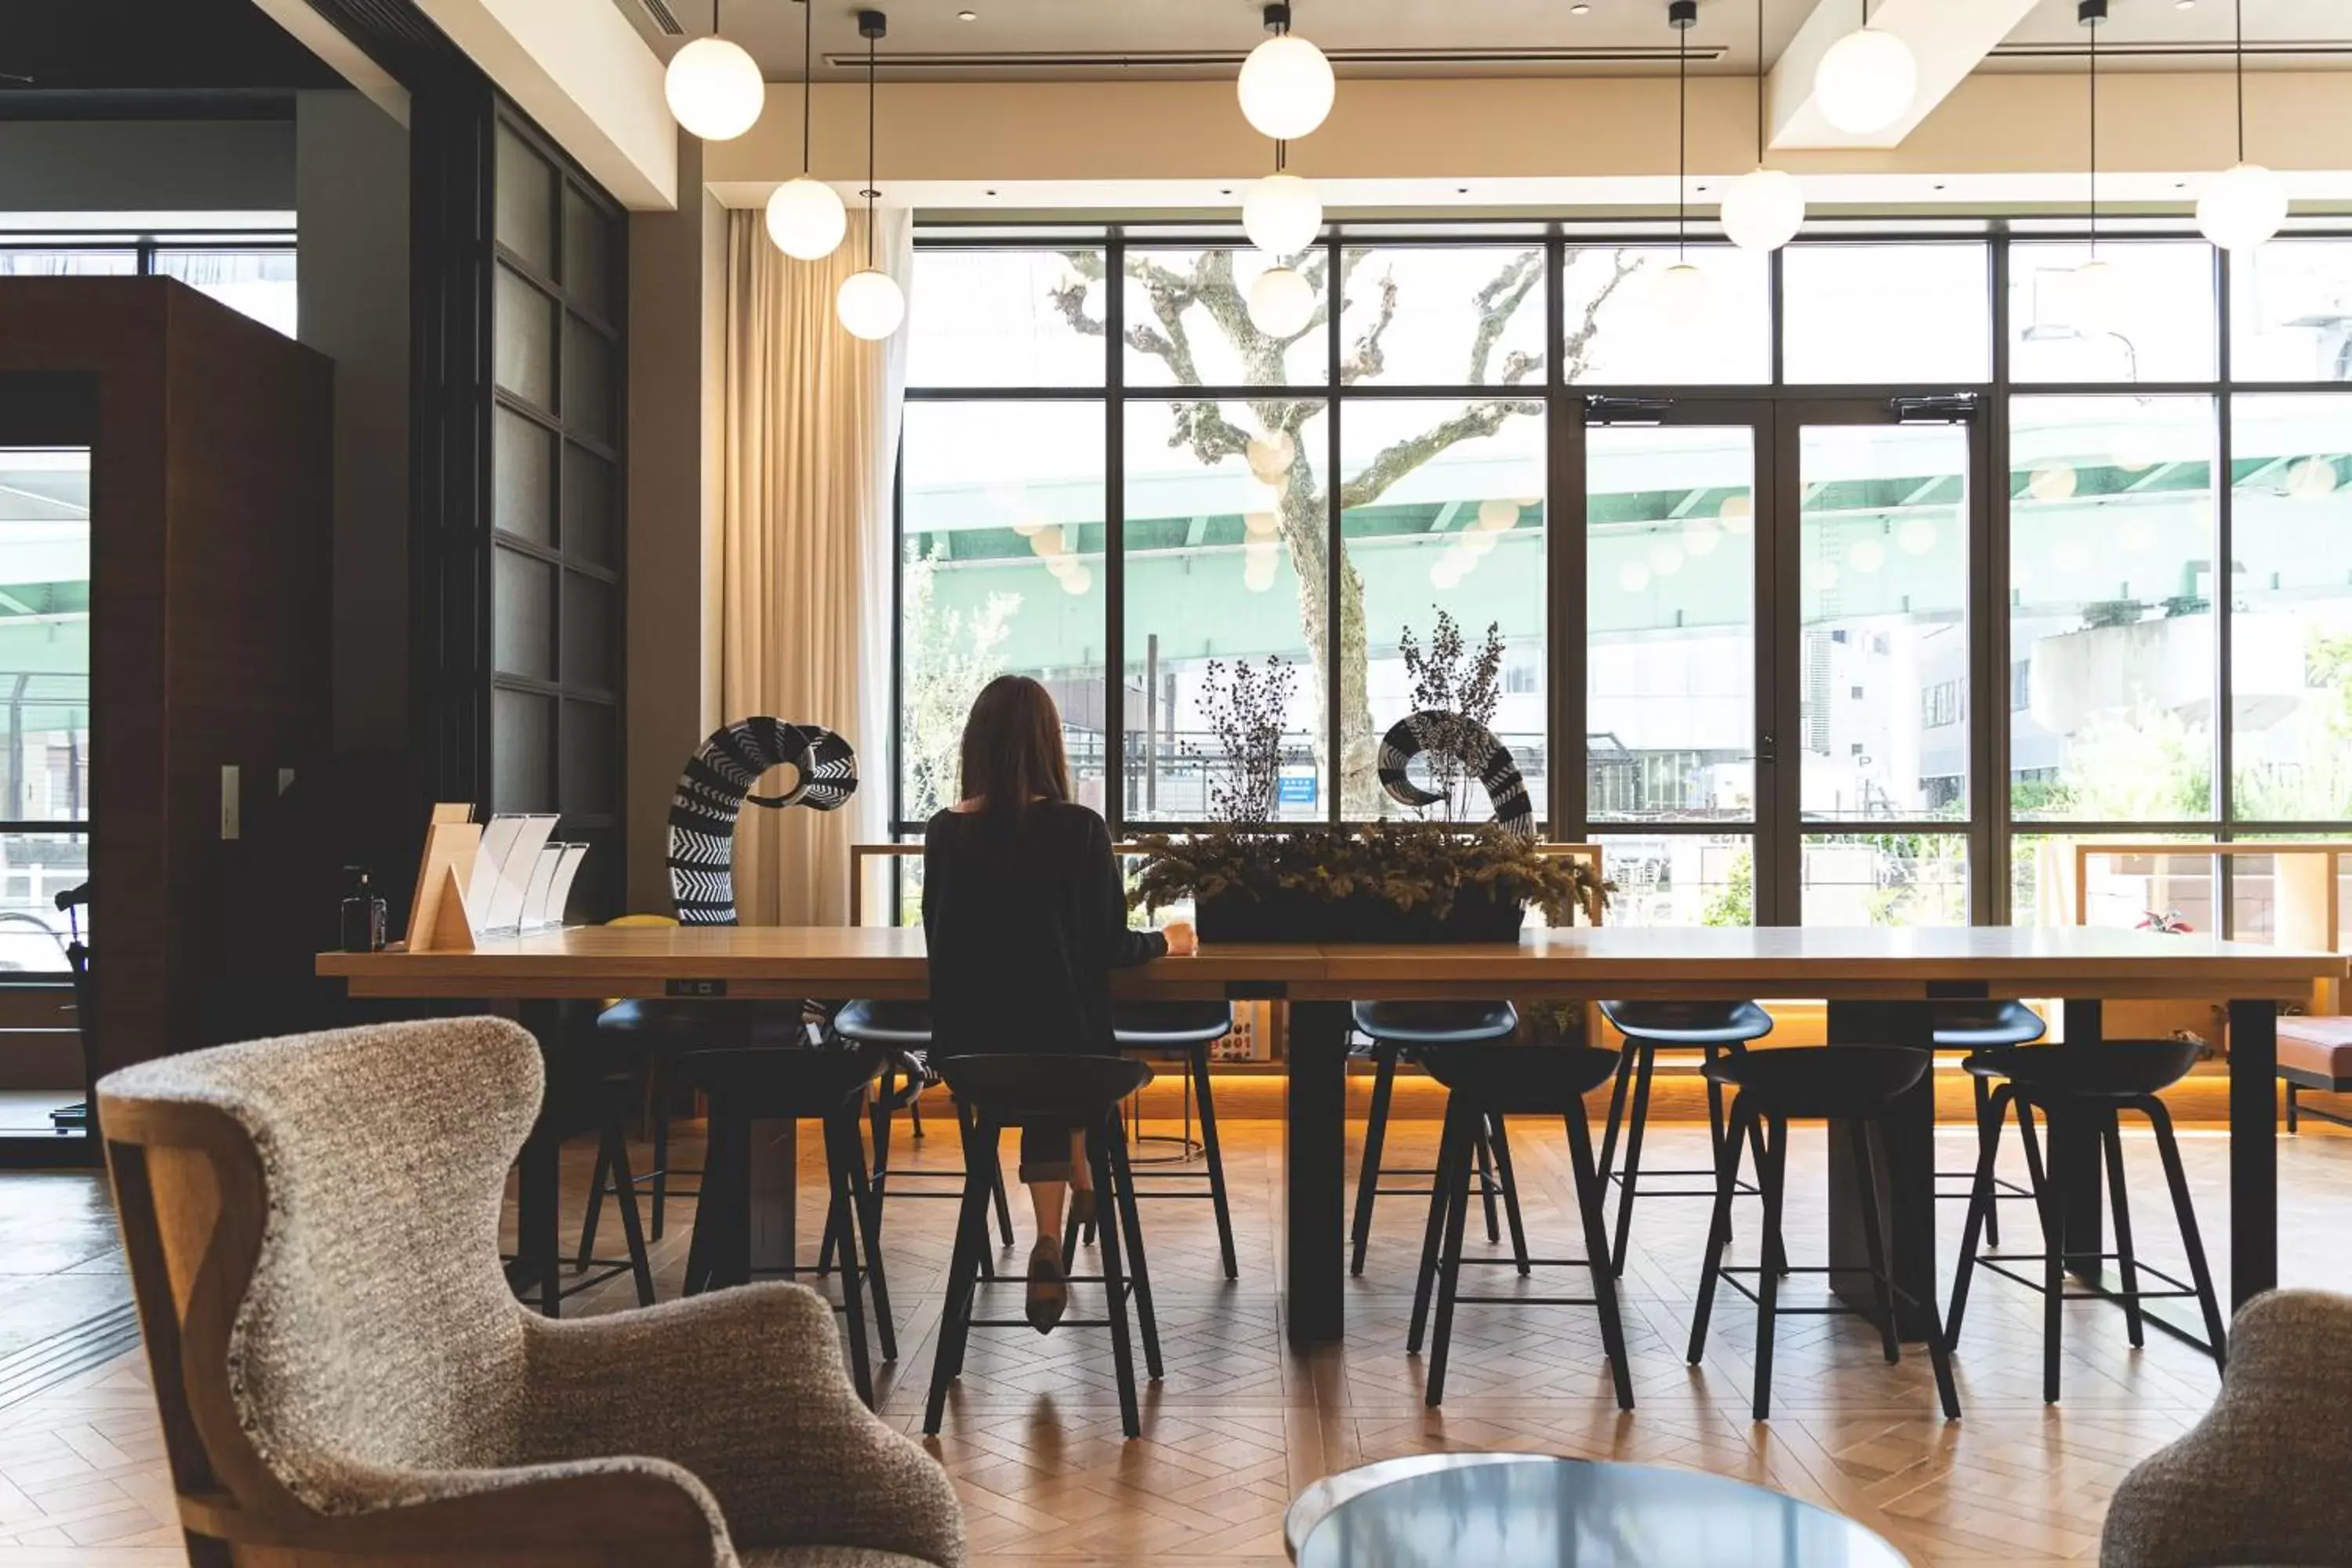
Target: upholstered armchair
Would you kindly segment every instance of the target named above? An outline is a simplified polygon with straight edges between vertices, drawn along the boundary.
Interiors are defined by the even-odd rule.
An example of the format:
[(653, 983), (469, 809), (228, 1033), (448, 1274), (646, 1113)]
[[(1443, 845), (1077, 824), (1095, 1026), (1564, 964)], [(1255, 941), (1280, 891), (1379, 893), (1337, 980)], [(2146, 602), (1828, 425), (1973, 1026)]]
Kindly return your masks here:
[(868, 1414), (851, 1392), (827, 1305), (800, 1286), (765, 1284), (581, 1321), (548, 1321), (512, 1299), (498, 1258), (505, 1173), (530, 1127), (543, 1089), (540, 1051), (526, 1031), (499, 1019), (475, 1018), (354, 1029), (203, 1050), (114, 1073), (97, 1086), (125, 1240), (192, 1563), (638, 1564), (645, 1568), (961, 1568), (961, 1517), (945, 1474), (917, 1445)]
[(2344, 1353), (2352, 1342), (2352, 1298), (2311, 1290), (2285, 1290), (2259, 1296), (2239, 1311), (2229, 1339), (2229, 1357), (2219, 1400), (2196, 1427), (2131, 1470), (2115, 1495), (2105, 1524), (2100, 1561), (2104, 1568), (2200, 1568), (2258, 1563), (2278, 1568), (2345, 1563), (2352, 1553), (2352, 1365)]

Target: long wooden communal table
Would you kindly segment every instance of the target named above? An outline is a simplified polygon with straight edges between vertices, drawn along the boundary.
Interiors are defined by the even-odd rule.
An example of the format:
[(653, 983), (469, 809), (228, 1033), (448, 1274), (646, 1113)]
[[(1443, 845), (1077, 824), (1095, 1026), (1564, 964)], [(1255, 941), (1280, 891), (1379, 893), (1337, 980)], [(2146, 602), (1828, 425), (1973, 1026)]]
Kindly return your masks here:
[[(1252, 998), (1288, 1006), (1285, 1257), (1288, 1337), (1299, 1346), (1336, 1341), (1344, 1330), (1345, 1079), (1349, 1001), (1363, 999), (1822, 997), (1832, 1040), (1861, 1044), (1928, 1046), (1934, 1001), (1961, 998), (2063, 998), (2066, 1040), (2096, 1040), (2106, 999), (2226, 999), (2231, 1026), (2231, 1293), (2241, 1303), (2277, 1281), (2277, 1219), (2274, 1106), (2276, 1003), (2307, 997), (2315, 979), (2346, 977), (2346, 957), (2194, 937), (2084, 928), (1647, 930), (1607, 928), (1528, 932), (1517, 945), (1404, 946), (1288, 944), (1216, 945), (1114, 976), (1117, 994), (1138, 999)], [(513, 1001), (552, 1049), (560, 1001), (614, 996), (782, 999), (801, 997), (916, 999), (926, 994), (926, 966), (919, 931), (876, 928), (573, 929), (484, 942), (471, 953), (322, 954), (317, 967), (362, 996)], [(1924, 1081), (1891, 1119), (1885, 1152), (1897, 1268), (1919, 1302), (1935, 1300), (1933, 1089)], [(2068, 1252), (2095, 1255), (2103, 1245), (2100, 1156), (2093, 1139), (2053, 1154), (2067, 1163)], [(553, 1149), (526, 1152), (524, 1242), (551, 1292), (555, 1253)], [(1830, 1160), (1831, 1261), (1859, 1266), (1863, 1251), (1849, 1160)]]

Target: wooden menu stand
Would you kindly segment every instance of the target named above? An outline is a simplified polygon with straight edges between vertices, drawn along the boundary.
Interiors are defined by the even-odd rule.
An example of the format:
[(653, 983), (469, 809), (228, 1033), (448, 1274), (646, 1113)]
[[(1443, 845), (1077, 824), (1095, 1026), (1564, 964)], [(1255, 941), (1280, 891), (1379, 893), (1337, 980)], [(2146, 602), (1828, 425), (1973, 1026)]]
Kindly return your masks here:
[(412, 952), (468, 952), (476, 950), (465, 894), (481, 843), (482, 826), (470, 820), (472, 807), (462, 803), (436, 804), (428, 830), (406, 933), (405, 951)]

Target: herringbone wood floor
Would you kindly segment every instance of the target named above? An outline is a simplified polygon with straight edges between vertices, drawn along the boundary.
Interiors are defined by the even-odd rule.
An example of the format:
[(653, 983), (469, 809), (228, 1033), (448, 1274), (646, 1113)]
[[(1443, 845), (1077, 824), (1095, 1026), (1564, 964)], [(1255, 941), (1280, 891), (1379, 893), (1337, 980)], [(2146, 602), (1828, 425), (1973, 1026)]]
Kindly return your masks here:
[[(1783, 1320), (1773, 1421), (1748, 1420), (1754, 1312), (1736, 1297), (1720, 1301), (1704, 1365), (1683, 1360), (1706, 1205), (1645, 1198), (1637, 1208), (1625, 1302), (1639, 1409), (1616, 1412), (1588, 1309), (1464, 1308), (1444, 1410), (1422, 1405), (1422, 1362), (1402, 1351), (1420, 1205), (1384, 1199), (1366, 1276), (1351, 1288), (1346, 1344), (1302, 1358), (1285, 1351), (1274, 1279), (1280, 1185), (1278, 1127), (1242, 1121), (1226, 1130), (1243, 1279), (1221, 1280), (1207, 1204), (1150, 1204), (1144, 1216), (1166, 1357), (1166, 1379), (1147, 1391), (1143, 1440), (1122, 1442), (1102, 1332), (977, 1334), (937, 1450), (959, 1486), (978, 1565), (1280, 1563), (1280, 1516), (1290, 1495), (1329, 1469), (1440, 1447), (1528, 1450), (1698, 1468), (1752, 1479), (1860, 1518), (1924, 1564), (2091, 1562), (2106, 1495), (2132, 1463), (2194, 1422), (2217, 1387), (2210, 1363), (2160, 1334), (2133, 1352), (2116, 1309), (2088, 1302), (2066, 1308), (2065, 1399), (2057, 1408), (2041, 1403), (2038, 1305), (2024, 1292), (1980, 1274), (1958, 1362), (1965, 1419), (1948, 1425), (1937, 1415), (1923, 1353), (1885, 1366), (1871, 1331), (1851, 1320)], [(0, 1564), (119, 1568), (181, 1562), (142, 1358), (131, 1352), (0, 1406)], [(120, 1299), (119, 1263), (88, 1177), (0, 1176), (0, 1310), (67, 1289), (95, 1310)], [(883, 1415), (911, 1432), (919, 1429), (953, 1205), (893, 1200), (886, 1245), (903, 1356), (882, 1378)], [(2323, 1132), (2281, 1142), (2287, 1281), (2352, 1289), (2352, 1230), (2341, 1200), (2352, 1180), (2352, 1139)], [(1573, 1255), (1564, 1144), (1557, 1130), (1529, 1124), (1513, 1138), (1528, 1223), (1539, 1255)], [(2127, 1150), (2142, 1255), (2162, 1265), (2179, 1261), (2152, 1145), (2135, 1138)], [(2189, 1129), (2186, 1151), (2216, 1268), (2226, 1262), (2226, 1142), (2211, 1130)], [(1794, 1133), (1788, 1233), (1799, 1260), (1816, 1249), (1822, 1218), (1820, 1131)], [(664, 1297), (677, 1289), (692, 1205), (677, 1202), (656, 1254)], [(1653, 1131), (1653, 1166), (1697, 1164), (1704, 1134), (1675, 1126)], [(1427, 1163), (1433, 1126), (1401, 1122), (1391, 1138), (1392, 1163)], [(567, 1234), (574, 1237), (587, 1175), (585, 1145), (567, 1151)], [(580, 1311), (626, 1310), (626, 1281), (574, 1299)], [(2009, 1206), (2013, 1249), (2039, 1245), (2026, 1205)], [(1947, 1274), (1960, 1210), (1942, 1205)], [(1965, 1164), (1969, 1140), (1954, 1131), (1943, 1164)], [(1518, 1289), (1502, 1269), (1481, 1287)], [(921, 1158), (952, 1158), (936, 1137)]]

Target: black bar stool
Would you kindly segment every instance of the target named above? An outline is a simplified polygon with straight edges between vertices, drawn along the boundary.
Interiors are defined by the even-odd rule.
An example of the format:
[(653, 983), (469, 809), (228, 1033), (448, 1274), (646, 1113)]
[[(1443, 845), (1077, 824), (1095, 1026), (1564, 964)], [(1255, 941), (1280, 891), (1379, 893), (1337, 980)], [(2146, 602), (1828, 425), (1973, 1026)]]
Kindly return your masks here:
[[(1860, 1312), (1843, 1304), (1782, 1309), (1776, 1299), (1782, 1274), (1841, 1272), (1833, 1266), (1791, 1267), (1780, 1240), (1789, 1122), (1792, 1119), (1842, 1121), (1852, 1123), (1851, 1147), (1875, 1310), (1887, 1363), (1899, 1362), (1895, 1298), (1920, 1305), (1895, 1282), (1880, 1215), (1885, 1208), (1873, 1147), (1884, 1112), (1930, 1069), (1933, 1056), (1926, 1049), (1862, 1046), (1824, 1046), (1733, 1053), (1706, 1067), (1708, 1077), (1737, 1090), (1687, 1353), (1692, 1365), (1701, 1363), (1717, 1283), (1721, 1279), (1757, 1303), (1758, 1315), (1752, 1415), (1758, 1422), (1769, 1419), (1776, 1318), (1782, 1313), (1821, 1316)], [(1740, 1160), (1757, 1126), (1767, 1130), (1759, 1173), (1765, 1213), (1764, 1255), (1759, 1265), (1733, 1267), (1723, 1262)], [(1942, 1409), (1948, 1419), (1960, 1415), (1945, 1336), (1931, 1319), (1927, 1339)], [(1752, 1292), (1738, 1277), (1750, 1272), (1759, 1278)]]
[[(1137, 1197), (1143, 1200), (1209, 1200), (1213, 1205), (1225, 1278), (1239, 1279), (1228, 1195), (1209, 1069), (1212, 1046), (1233, 1032), (1232, 1006), (1225, 1002), (1123, 1003), (1113, 1009), (1114, 1043), (1122, 1053), (1181, 1058), (1186, 1070), (1184, 1092), (1187, 1110), (1197, 1103), (1201, 1131), (1199, 1149), (1206, 1168), (1201, 1172), (1143, 1167), (1134, 1171), (1137, 1182), (1206, 1182), (1206, 1191), (1157, 1191), (1139, 1184)], [(1077, 1226), (1074, 1211), (1063, 1247), (1067, 1258)], [(1182, 1157), (1189, 1163), (1192, 1154), (1188, 1116)], [(1143, 1142), (1146, 1136), (1139, 1132), (1133, 1142)]]
[[(869, 1177), (878, 1210), (897, 1179), (902, 1198), (961, 1201), (963, 1170), (919, 1166), (892, 1167), (891, 1159), (893, 1124), (898, 1111), (908, 1111), (919, 1139), (921, 1126), (916, 1102), (927, 1084), (937, 1080), (927, 1059), (933, 1037), (929, 1005), (919, 1002), (854, 1000), (843, 1005), (833, 1019), (834, 1032), (853, 1044), (876, 1047), (884, 1052), (883, 1084), (866, 1116), (874, 1156)], [(1014, 1240), (1009, 1204), (1000, 1175), (992, 1194), (1001, 1244), (1009, 1248)], [(952, 1190), (905, 1186), (910, 1181), (954, 1183)], [(993, 1278), (993, 1264), (984, 1251), (981, 1267), (985, 1277)], [(969, 1117), (959, 1109), (959, 1121), (968, 1125)], [(902, 1089), (897, 1081), (903, 1075), (907, 1082)]]
[[(1350, 1274), (1362, 1274), (1377, 1195), (1431, 1195), (1435, 1186), (1389, 1187), (1380, 1184), (1388, 1176), (1436, 1176), (1436, 1169), (1383, 1167), (1381, 1161), (1396, 1069), (1400, 1060), (1418, 1060), (1422, 1049), (1497, 1044), (1510, 1039), (1517, 1032), (1518, 1018), (1510, 1003), (1371, 1002), (1353, 1004), (1353, 1027), (1371, 1041), (1369, 1053), (1377, 1068), (1357, 1187), (1351, 1237)], [(1473, 1130), (1473, 1147), (1488, 1242), (1498, 1241), (1497, 1196), (1507, 1215), (1515, 1261), (1522, 1276), (1529, 1272), (1522, 1220), (1513, 1183), (1507, 1142), (1499, 1128), (1480, 1127)]]
[[(583, 1276), (551, 1292), (554, 1303), (625, 1274), (631, 1275), (638, 1305), (652, 1306), (656, 1295), (626, 1142), (626, 1118), (636, 1075), (600, 1060), (551, 1060), (542, 1118), (563, 1131), (592, 1128), (597, 1139), (596, 1178), (590, 1189), (589, 1212), (581, 1244), (572, 1260), (573, 1274)], [(622, 1222), (625, 1256), (618, 1258), (593, 1256), (598, 1215), (608, 1176)]]
[[(2043, 1397), (2048, 1404), (2059, 1401), (2063, 1300), (2105, 1298), (2123, 1305), (2131, 1345), (2144, 1344), (2143, 1300), (2196, 1297), (2208, 1335), (2202, 1342), (2175, 1329), (2176, 1334), (2225, 1363), (2227, 1332), (2206, 1259), (2171, 1121), (2157, 1093), (2188, 1075), (2200, 1047), (2193, 1041), (2126, 1040), (2021, 1048), (2000, 1053), (2001, 1082), (1990, 1091), (1991, 1117), (2001, 1118), (2012, 1101), (2036, 1177), (2044, 1239), (2041, 1255), (1978, 1256), (1979, 1229), (1991, 1210), (1992, 1144), (1980, 1154), (1950, 1303), (1946, 1337), (1957, 1344), (1974, 1268), (1980, 1266), (2043, 1294)], [(2139, 1260), (2135, 1254), (2118, 1121), (2125, 1109), (2145, 1114), (2153, 1128), (2194, 1284), (2186, 1283)], [(2064, 1243), (2066, 1161), (2056, 1156), (2059, 1140), (2094, 1137), (2103, 1145), (2115, 1226), (2114, 1251), (2073, 1251)], [(2063, 1287), (2069, 1266), (2116, 1261), (2123, 1289), (2068, 1293)], [(2032, 1111), (2046, 1118), (2053, 1144), (2051, 1159), (2036, 1158)], [(2009, 1263), (2041, 1262), (2039, 1281), (2011, 1270)], [(2168, 1289), (2141, 1289), (2141, 1273), (2152, 1276)]]
[[(1425, 1048), (1417, 1059), (1448, 1090), (1445, 1117), (1416, 1289), (1407, 1351), (1420, 1352), (1433, 1283), (1437, 1314), (1423, 1397), (1433, 1408), (1442, 1402), (1454, 1309), (1463, 1304), (1588, 1305), (1596, 1307), (1620, 1409), (1634, 1408), (1630, 1369), (1602, 1217), (1602, 1185), (1596, 1169), (1582, 1097), (1608, 1079), (1616, 1067), (1616, 1053), (1588, 1047), (1483, 1046)], [(1560, 1117), (1566, 1127), (1585, 1248), (1584, 1258), (1515, 1258), (1523, 1274), (1531, 1267), (1588, 1268), (1594, 1284), (1592, 1297), (1463, 1296), (1457, 1289), (1465, 1264), (1501, 1264), (1504, 1259), (1464, 1259), (1462, 1249), (1473, 1168), (1470, 1147), (1482, 1131), (1492, 1130), (1499, 1151), (1506, 1118), (1515, 1116)]]
[[(1598, 1165), (1603, 1183), (1615, 1182), (1619, 1188), (1614, 1243), (1610, 1254), (1612, 1272), (1622, 1278), (1628, 1248), (1633, 1212), (1642, 1173), (1640, 1163), (1656, 1052), (1661, 1048), (1703, 1047), (1706, 1066), (1772, 1031), (1773, 1020), (1754, 1002), (1603, 1001), (1599, 1008), (1627, 1042), (1613, 1062), (1615, 1075)], [(1722, 1084), (1710, 1076), (1706, 1083), (1713, 1162), (1707, 1169), (1652, 1170), (1653, 1177), (1706, 1177), (1706, 1187), (1653, 1191), (1654, 1198), (1716, 1197), (1715, 1179), (1722, 1163), (1726, 1125)], [(1622, 1173), (1613, 1169), (1621, 1123), (1625, 1132), (1625, 1165)], [(1741, 1195), (1759, 1195), (1758, 1187), (1741, 1182), (1735, 1189)], [(1630, 1117), (1626, 1116), (1629, 1079), (1633, 1088)], [(1761, 1141), (1755, 1144), (1760, 1168)]]
[(754, 1276), (791, 1278), (835, 1272), (826, 1262), (754, 1268), (751, 1261), (751, 1127), (756, 1120), (819, 1120), (823, 1124), (830, 1194), (824, 1233), (824, 1251), (838, 1261), (842, 1297), (835, 1310), (845, 1315), (853, 1380), (861, 1400), (875, 1405), (865, 1312), (869, 1293), (882, 1361), (897, 1361), (895, 1330), (878, 1240), (878, 1202), (868, 1183), (857, 1125), (867, 1089), (881, 1069), (877, 1050), (745, 1047), (689, 1053), (680, 1062), (686, 1079), (707, 1096), (710, 1113), (703, 1189), (689, 1247), (685, 1286), (686, 1294), (748, 1283)]
[[(644, 1081), (652, 1149), (650, 1167), (627, 1178), (635, 1189), (650, 1189), (650, 1237), (658, 1242), (665, 1236), (667, 1203), (670, 1196), (698, 1197), (698, 1188), (673, 1189), (673, 1177), (703, 1175), (699, 1168), (673, 1165), (670, 1155), (671, 1096), (677, 1058), (685, 1052), (759, 1045), (788, 1047), (807, 1043), (800, 1004), (625, 999), (602, 1009), (596, 1019), (597, 1038), (619, 1071), (631, 1073)], [(589, 1267), (604, 1199), (618, 1188), (613, 1163), (600, 1145), (574, 1267)]]
[(1147, 1266), (1119, 1103), (1152, 1079), (1149, 1065), (1120, 1057), (1008, 1054), (954, 1058), (936, 1064), (951, 1091), (971, 1114), (964, 1134), (966, 1179), (925, 1417), (926, 1436), (940, 1431), (950, 1384), (961, 1373), (971, 1329), (1034, 1329), (1025, 1318), (984, 1319), (974, 1316), (982, 1256), (988, 1250), (990, 1194), (1002, 1181), (997, 1144), (1003, 1128), (1034, 1122), (1060, 1122), (1086, 1130), (1088, 1159), (1099, 1201), (1097, 1229), (1103, 1271), (1098, 1275), (1066, 1274), (1068, 1283), (1099, 1283), (1106, 1289), (1107, 1312), (1103, 1320), (1063, 1320), (1060, 1328), (1109, 1328), (1124, 1434), (1131, 1439), (1140, 1436), (1128, 1310), (1131, 1294), (1142, 1333), (1149, 1378), (1159, 1381), (1163, 1372)]
[[(1972, 1054), (1963, 1064), (1972, 1081), (1979, 1141), (1979, 1159), (1988, 1145), (1997, 1152), (2004, 1120), (1990, 1111), (1991, 1080), (2000, 1075), (2000, 1053), (2040, 1041), (2047, 1031), (2043, 1019), (2019, 1002), (1945, 1002), (1936, 1005), (1932, 1040), (1937, 1050), (1968, 1050)], [(1986, 1239), (1988, 1246), (2000, 1246), (1998, 1202), (2034, 1197), (2033, 1190), (1995, 1174), (1994, 1205), (1986, 1211)], [(1938, 1192), (1938, 1199), (1966, 1201), (1973, 1195), (1975, 1169), (1937, 1172), (1938, 1182), (1956, 1180), (1970, 1184), (1959, 1193)]]

